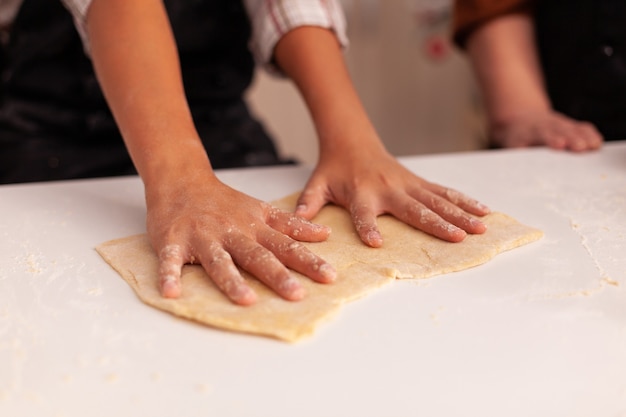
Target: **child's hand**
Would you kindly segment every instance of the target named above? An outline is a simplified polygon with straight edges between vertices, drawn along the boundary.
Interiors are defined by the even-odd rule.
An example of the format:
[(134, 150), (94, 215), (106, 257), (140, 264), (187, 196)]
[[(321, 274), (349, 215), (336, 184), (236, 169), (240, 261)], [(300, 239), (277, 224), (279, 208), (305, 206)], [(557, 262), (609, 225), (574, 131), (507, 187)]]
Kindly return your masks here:
[(228, 187), (211, 175), (200, 175), (194, 179), (188, 178), (177, 187), (162, 186), (155, 190), (147, 190), (148, 216), (148, 232), (153, 246), (159, 258), (159, 284), (164, 297), (177, 298), (181, 293), (181, 268), (187, 263), (201, 264), (211, 279), (229, 299), (238, 304), (247, 305), (256, 302), (256, 295), (243, 279), (235, 265), (239, 266), (260, 280), (282, 297), (289, 300), (299, 300), (305, 295), (302, 286), (290, 274), (288, 267), (322, 283), (334, 281), (336, 274), (334, 268), (297, 241), (324, 241), (331, 231), (326, 227), (313, 224), (292, 214), (281, 211), (271, 206)]
[(485, 225), (470, 214), (481, 216), (489, 213), (489, 208), (456, 191), (427, 181), (415, 175), (401, 165), (397, 160), (387, 153), (379, 151), (375, 154), (365, 155), (327, 155), (321, 159), (298, 202), (296, 213), (306, 218), (313, 218), (325, 204), (332, 203), (342, 206), (350, 212), (357, 232), (364, 243), (373, 247), (380, 247), (384, 240), (377, 226), (376, 217), (387, 213), (416, 228), (447, 241), (457, 242), (463, 240), (467, 233), (482, 233), (486, 230)]

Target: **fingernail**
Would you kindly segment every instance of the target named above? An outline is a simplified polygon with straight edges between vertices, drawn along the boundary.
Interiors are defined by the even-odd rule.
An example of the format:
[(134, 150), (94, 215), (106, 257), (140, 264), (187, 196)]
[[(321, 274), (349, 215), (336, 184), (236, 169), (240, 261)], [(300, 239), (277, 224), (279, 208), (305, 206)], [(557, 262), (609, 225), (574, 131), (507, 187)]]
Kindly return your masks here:
[(378, 245), (382, 244), (382, 236), (379, 231), (371, 230), (367, 235), (367, 242), (371, 245)]
[(162, 295), (167, 298), (178, 298), (180, 295), (180, 287), (176, 279), (172, 276), (166, 276), (163, 280), (161, 288), (162, 290)]
[(295, 278), (291, 277), (281, 283), (280, 288), (282, 293), (290, 300), (299, 300), (303, 298), (305, 294), (305, 290)]
[(324, 225), (313, 223), (310, 224), (318, 231), (322, 231), (330, 233), (331, 232), (331, 228), (329, 226), (325, 225)]
[(257, 300), (257, 296), (255, 292), (250, 288), (246, 286), (242, 286), (237, 288), (237, 289), (231, 296), (232, 300), (241, 305), (249, 305), (254, 304)]
[(470, 218), (470, 225), (473, 227), (480, 227), (484, 226), (483, 222), (475, 218)]
[(438, 227), (449, 235), (451, 236), (453, 235), (464, 236), (466, 235), (466, 231), (459, 227), (451, 223), (450, 223), (444, 222), (446, 223), (441, 223)]
[(482, 203), (477, 203), (477, 206), (481, 211), (490, 212), (490, 208), (484, 204)]
[(296, 213), (302, 212), (306, 211), (307, 207), (305, 204), (298, 204), (296, 208)]
[(334, 282), (337, 276), (337, 273), (335, 269), (332, 265), (328, 264), (322, 264), (319, 269), (319, 271), (320, 275), (324, 278), (324, 282)]

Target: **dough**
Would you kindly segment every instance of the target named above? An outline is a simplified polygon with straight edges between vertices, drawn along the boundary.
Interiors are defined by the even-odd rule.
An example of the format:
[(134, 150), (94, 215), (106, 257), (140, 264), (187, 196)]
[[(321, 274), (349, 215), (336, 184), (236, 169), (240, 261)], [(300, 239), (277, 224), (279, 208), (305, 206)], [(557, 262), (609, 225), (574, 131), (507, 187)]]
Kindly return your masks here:
[[(543, 235), (541, 231), (528, 227), (501, 213), (493, 213), (483, 218), (489, 229), (484, 235), (469, 235), (462, 243), (447, 243), (404, 224), (389, 216), (379, 217), (379, 226), (385, 240), (384, 247), (375, 249), (365, 246), (358, 238), (347, 212), (335, 206), (326, 206), (314, 220), (332, 227), (331, 237), (326, 242), (305, 244), (313, 251), (332, 263), (338, 269), (338, 278), (333, 284), (319, 284), (294, 272), (305, 287), (307, 294), (304, 300), (296, 302), (285, 301), (245, 273), (244, 275), (258, 295), (258, 303), (247, 307), (238, 306), (230, 302), (217, 288), (198, 265), (186, 265), (183, 269), (183, 291), (180, 299), (165, 299), (159, 294), (157, 277), (158, 261), (145, 235), (138, 235), (103, 243), (96, 248), (99, 254), (123, 277), (145, 303), (165, 311), (212, 326), (229, 330), (269, 336), (291, 342), (297, 341), (312, 334), (320, 324), (335, 315), (343, 304), (359, 298), (396, 279), (423, 278), (473, 267), (487, 261), (499, 253), (539, 239)], [(288, 210), (293, 208), (296, 196), (290, 196), (273, 203), (278, 207)]]

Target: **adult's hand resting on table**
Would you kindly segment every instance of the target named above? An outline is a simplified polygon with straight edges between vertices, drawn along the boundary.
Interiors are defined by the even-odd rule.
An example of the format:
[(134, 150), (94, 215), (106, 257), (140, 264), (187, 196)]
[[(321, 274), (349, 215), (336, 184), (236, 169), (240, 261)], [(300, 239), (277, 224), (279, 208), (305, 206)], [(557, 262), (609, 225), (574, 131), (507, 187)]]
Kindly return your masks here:
[(514, 148), (534, 146), (547, 146), (554, 149), (565, 150), (580, 152), (595, 150), (602, 146), (603, 138), (593, 124), (572, 119), (560, 113), (549, 110), (531, 112), (512, 118), (505, 123), (498, 123), (493, 126), (491, 135), (495, 144), (508, 148)]
[(466, 49), (481, 88), (490, 129), (491, 140), (497, 145), (503, 147), (519, 147), (542, 146), (579, 152), (597, 149), (602, 145), (603, 139), (601, 135), (591, 123), (574, 120), (554, 110), (552, 100), (546, 86), (538, 48), (534, 21), (531, 13), (505, 13), (483, 21), (473, 29), (466, 40)]
[(480, 216), (489, 213), (489, 209), (484, 205), (454, 190), (427, 181), (413, 174), (384, 150), (367, 155), (351, 156), (341, 153), (331, 153), (323, 156), (298, 201), (296, 213), (308, 219), (313, 218), (326, 203), (334, 203), (347, 209), (350, 213), (357, 232), (364, 243), (373, 247), (380, 247), (383, 243), (383, 238), (377, 226), (376, 216), (383, 214), (390, 214), (409, 225), (442, 239), (453, 242), (458, 242), (464, 239), (467, 233), (483, 233), (486, 229), (485, 225), (469, 213)]
[(300, 300), (304, 295), (304, 290), (297, 280), (291, 276), (288, 267), (324, 284), (333, 281), (336, 275), (334, 268), (305, 247), (299, 241), (314, 242), (326, 240), (330, 231), (326, 226), (315, 225), (291, 213), (286, 213), (227, 186), (211, 175), (191, 182), (189, 177), (178, 187), (167, 189), (160, 187), (153, 193), (147, 190), (148, 218), (148, 233), (159, 260), (159, 281), (162, 294), (166, 297), (175, 298), (181, 294), (181, 269), (185, 263), (200, 263), (214, 282), (229, 299), (238, 304), (247, 305), (254, 303), (256, 299), (255, 293), (245, 282), (235, 264), (253, 275), (282, 297), (289, 300)]

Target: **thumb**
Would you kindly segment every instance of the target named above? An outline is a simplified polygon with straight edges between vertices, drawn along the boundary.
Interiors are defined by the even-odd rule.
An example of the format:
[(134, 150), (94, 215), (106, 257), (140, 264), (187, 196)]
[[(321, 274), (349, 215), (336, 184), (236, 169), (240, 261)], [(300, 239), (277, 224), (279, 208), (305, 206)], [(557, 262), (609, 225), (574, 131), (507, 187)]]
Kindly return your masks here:
[(307, 186), (298, 198), (295, 211), (295, 214), (309, 220), (316, 216), (322, 208), (329, 200), (325, 197), (321, 187), (317, 187)]

